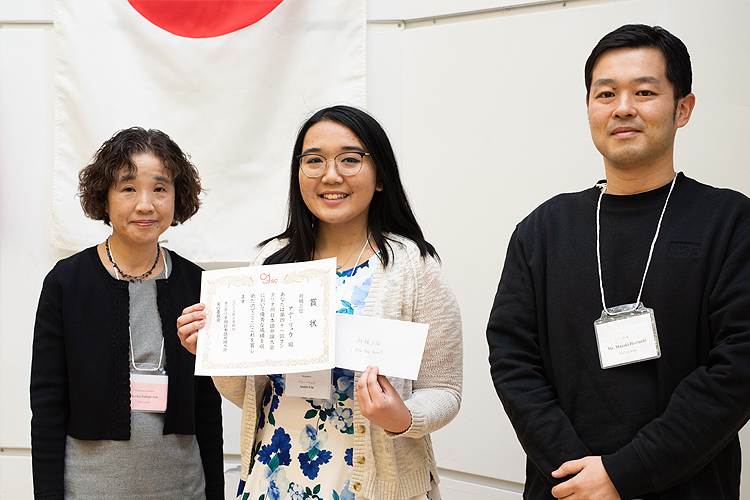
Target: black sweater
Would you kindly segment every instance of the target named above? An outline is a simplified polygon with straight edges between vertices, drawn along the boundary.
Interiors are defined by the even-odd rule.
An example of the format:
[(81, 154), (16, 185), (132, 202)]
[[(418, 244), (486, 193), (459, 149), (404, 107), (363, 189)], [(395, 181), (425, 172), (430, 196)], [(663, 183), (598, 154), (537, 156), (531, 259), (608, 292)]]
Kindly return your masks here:
[[(512, 237), (487, 330), (492, 378), (528, 459), (525, 498), (551, 499), (552, 471), (566, 461), (598, 454), (622, 499), (739, 499), (740, 453), (737, 433), (750, 414), (750, 199), (737, 192), (713, 188), (679, 175), (665, 214), (643, 292), (642, 303), (654, 310), (662, 358), (604, 370), (600, 366), (593, 324), (602, 311), (596, 255), (596, 206), (599, 188), (557, 196), (539, 207), (518, 225)], [(601, 217), (601, 247), (603, 280), (608, 307), (635, 302), (658, 220), (670, 185), (649, 192), (630, 196), (604, 195)]]
[[(128, 282), (113, 278), (100, 262), (95, 246), (58, 262), (45, 279), (38, 306), (35, 324), (30, 388), (32, 416), (31, 429), (35, 499), (62, 499), (64, 495), (64, 464), (66, 435), (82, 440), (128, 440), (130, 435), (129, 334), (129, 299)], [(224, 499), (221, 399), (210, 377), (193, 376), (195, 357), (180, 345), (176, 330), (176, 319), (184, 308), (199, 301), (201, 268), (170, 251), (172, 267), (169, 278), (157, 280), (157, 305), (162, 324), (169, 379), (167, 408), (164, 423), (164, 434), (195, 434), (198, 442), (206, 480), (206, 499)]]

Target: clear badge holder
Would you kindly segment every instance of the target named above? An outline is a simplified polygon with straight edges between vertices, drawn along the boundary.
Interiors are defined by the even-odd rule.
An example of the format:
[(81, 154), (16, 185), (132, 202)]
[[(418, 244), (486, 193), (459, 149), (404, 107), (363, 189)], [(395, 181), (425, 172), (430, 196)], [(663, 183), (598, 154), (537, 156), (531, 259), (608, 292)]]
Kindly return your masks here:
[(168, 382), (168, 376), (163, 370), (150, 370), (136, 369), (130, 371), (131, 405), (131, 410), (136, 411), (162, 413), (166, 411), (167, 404)]
[(333, 397), (333, 378), (332, 369), (316, 371), (286, 374), (284, 376), (284, 396), (299, 397), (304, 399), (328, 401), (331, 401)]
[(644, 307), (641, 302), (608, 308), (603, 311), (601, 316), (594, 324), (601, 367), (606, 369), (638, 362), (659, 358), (661, 354), (653, 309)]

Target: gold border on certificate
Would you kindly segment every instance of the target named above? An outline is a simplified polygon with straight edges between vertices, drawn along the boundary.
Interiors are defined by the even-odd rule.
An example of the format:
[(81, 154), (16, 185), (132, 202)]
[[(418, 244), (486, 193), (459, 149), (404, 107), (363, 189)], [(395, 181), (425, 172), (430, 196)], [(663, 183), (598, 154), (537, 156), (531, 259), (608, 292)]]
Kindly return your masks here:
[(335, 263), (334, 258), (309, 262), (205, 271), (202, 276), (201, 301), (206, 304), (206, 325), (199, 334), (195, 374), (206, 375), (244, 375), (300, 372), (334, 367), (335, 354), (335, 326), (333, 300), (335, 288)]

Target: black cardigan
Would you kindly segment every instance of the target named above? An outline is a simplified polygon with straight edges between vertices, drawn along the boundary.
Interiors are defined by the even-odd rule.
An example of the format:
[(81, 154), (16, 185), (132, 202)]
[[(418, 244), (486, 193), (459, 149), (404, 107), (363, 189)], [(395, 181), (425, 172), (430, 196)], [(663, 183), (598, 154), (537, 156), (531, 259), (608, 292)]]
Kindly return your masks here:
[[(38, 306), (34, 334), (30, 389), (32, 416), (31, 427), (33, 478), (36, 499), (62, 499), (64, 495), (64, 464), (66, 435), (82, 440), (129, 440), (130, 434), (129, 335), (129, 299), (128, 282), (114, 279), (102, 264), (94, 246), (57, 263), (45, 279)], [(169, 278), (157, 280), (157, 305), (161, 319), (169, 379), (167, 408), (164, 423), (164, 434), (195, 434), (198, 442), (206, 480), (206, 499), (224, 499), (223, 451), (221, 399), (210, 377), (193, 376), (195, 357), (181, 346), (176, 331), (176, 319), (184, 308), (199, 301), (201, 268), (171, 251), (172, 267)]]

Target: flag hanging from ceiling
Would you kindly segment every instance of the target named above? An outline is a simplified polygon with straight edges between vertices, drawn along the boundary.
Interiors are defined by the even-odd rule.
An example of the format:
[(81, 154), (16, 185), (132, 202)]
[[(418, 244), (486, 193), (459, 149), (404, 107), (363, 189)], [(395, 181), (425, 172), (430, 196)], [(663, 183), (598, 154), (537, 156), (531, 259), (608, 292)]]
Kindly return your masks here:
[(52, 245), (76, 251), (102, 241), (111, 230), (102, 223), (84, 218), (76, 193), (78, 171), (88, 164), (102, 143), (119, 130), (133, 126), (159, 129), (170, 135), (190, 156), (207, 191), (200, 211), (184, 225), (169, 229), (162, 237), (170, 242), (166, 245), (197, 262), (247, 262), (258, 242), (284, 229), (289, 171), (293, 142), (300, 124), (319, 108), (334, 104), (365, 105), (365, 0), (55, 0), (55, 146)]

